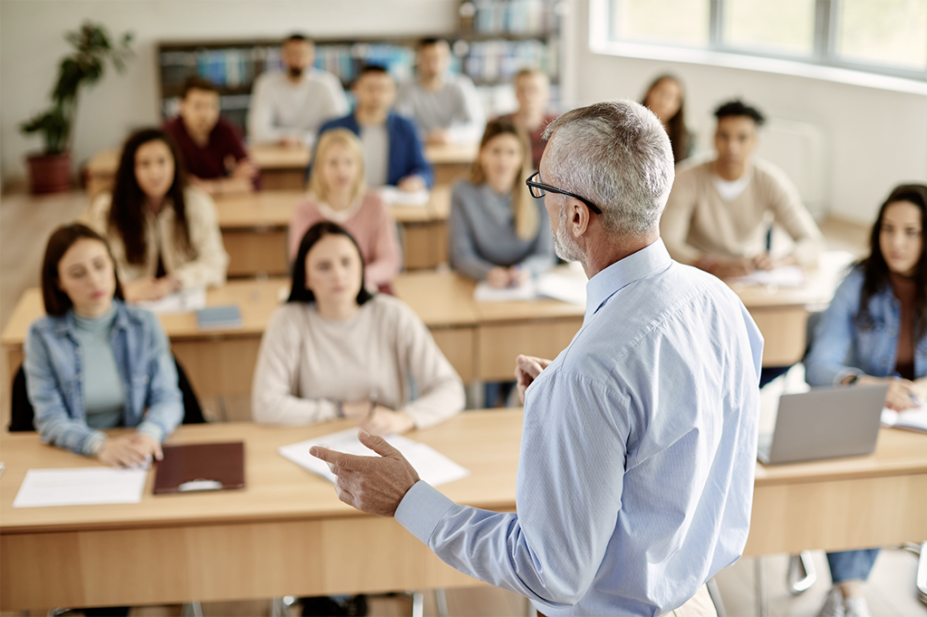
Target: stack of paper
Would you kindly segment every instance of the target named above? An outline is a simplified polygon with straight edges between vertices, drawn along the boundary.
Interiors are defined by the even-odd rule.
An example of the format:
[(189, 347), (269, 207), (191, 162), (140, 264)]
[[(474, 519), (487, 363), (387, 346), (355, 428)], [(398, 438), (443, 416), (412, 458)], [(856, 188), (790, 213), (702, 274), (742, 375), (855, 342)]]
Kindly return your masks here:
[(385, 186), (378, 189), (383, 199), (388, 205), (407, 206), (418, 206), (422, 207), (428, 204), (430, 197), (430, 192), (426, 189), (422, 189), (418, 191), (412, 192), (403, 191), (393, 186)]
[(881, 421), (884, 426), (917, 431), (927, 432), (927, 407), (922, 406), (901, 412), (899, 412), (885, 408), (882, 412)]
[(729, 282), (747, 285), (757, 285), (787, 287), (801, 287), (805, 282), (806, 278), (802, 269), (798, 266), (785, 266), (768, 270), (757, 270), (746, 276), (729, 279)]
[(46, 469), (28, 470), (25, 478), (13, 503), (13, 507), (26, 507), (137, 503), (141, 501), (148, 471), (143, 469), (81, 468), (79, 469)]
[(163, 314), (192, 311), (201, 309), (206, 306), (206, 291), (204, 287), (198, 287), (177, 292), (169, 295), (159, 300), (139, 302), (137, 306), (159, 314)]
[(565, 274), (557, 272), (547, 272), (537, 280), (536, 288), (538, 295), (545, 296), (565, 302), (585, 306), (586, 302), (586, 285), (588, 281), (584, 275), (576, 277), (573, 273)]
[(536, 293), (534, 281), (530, 279), (521, 285), (516, 287), (496, 288), (491, 286), (485, 282), (481, 282), (476, 286), (474, 294), (474, 300), (482, 302), (513, 301), (522, 300), (531, 300), (536, 298)]
[[(467, 476), (469, 471), (428, 446), (398, 435), (389, 435), (384, 438), (404, 456), (415, 469), (422, 480), (435, 487)], [(361, 444), (357, 437), (359, 429), (350, 429), (282, 447), (278, 450), (281, 455), (295, 463), (335, 483), (336, 477), (330, 471), (328, 464), (310, 455), (309, 451), (312, 446), (321, 446), (345, 453), (360, 456), (379, 456)]]

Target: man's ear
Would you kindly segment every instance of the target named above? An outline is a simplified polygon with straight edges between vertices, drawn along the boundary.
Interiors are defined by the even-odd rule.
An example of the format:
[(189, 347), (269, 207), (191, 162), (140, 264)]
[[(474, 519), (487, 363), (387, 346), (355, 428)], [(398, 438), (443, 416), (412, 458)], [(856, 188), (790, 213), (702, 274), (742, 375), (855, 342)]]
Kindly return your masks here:
[(574, 238), (580, 238), (588, 229), (590, 222), (590, 212), (587, 206), (582, 202), (572, 197), (568, 197), (567, 210), (567, 222)]

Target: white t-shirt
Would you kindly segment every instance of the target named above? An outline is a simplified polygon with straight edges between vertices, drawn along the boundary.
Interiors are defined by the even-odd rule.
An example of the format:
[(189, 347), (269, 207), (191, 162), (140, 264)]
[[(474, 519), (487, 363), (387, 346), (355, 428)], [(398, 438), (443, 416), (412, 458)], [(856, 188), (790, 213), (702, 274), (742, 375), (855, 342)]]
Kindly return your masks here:
[(720, 197), (726, 202), (731, 202), (737, 199), (746, 189), (749, 184), (752, 177), (752, 167), (750, 167), (747, 172), (737, 179), (732, 181), (725, 180), (716, 174), (712, 174), (712, 182)]
[(376, 187), (386, 185), (388, 176), (389, 142), (388, 132), (385, 124), (373, 125), (361, 126), (360, 139), (364, 153), (365, 179), (369, 187)]
[(337, 77), (327, 72), (308, 68), (298, 83), (291, 83), (286, 74), (281, 71), (262, 74), (255, 80), (247, 123), (250, 143), (275, 143), (286, 137), (295, 137), (308, 146), (312, 146), (319, 127), (327, 120), (344, 116), (348, 113), (348, 104), (340, 82)]

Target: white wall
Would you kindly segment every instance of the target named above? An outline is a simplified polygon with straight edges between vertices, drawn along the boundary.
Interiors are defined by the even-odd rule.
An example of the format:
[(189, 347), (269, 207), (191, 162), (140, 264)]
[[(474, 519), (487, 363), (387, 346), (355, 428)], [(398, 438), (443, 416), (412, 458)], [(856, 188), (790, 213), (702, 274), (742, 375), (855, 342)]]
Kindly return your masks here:
[(82, 95), (73, 137), (75, 167), (101, 149), (116, 147), (130, 129), (159, 122), (156, 45), (161, 40), (186, 40), (276, 38), (297, 30), (316, 36), (432, 35), (457, 31), (456, 0), (19, 0), (1, 0), (0, 5), (0, 167), (4, 181), (25, 177), (24, 154), (42, 149), (40, 137), (23, 135), (17, 128), (21, 122), (48, 105), (47, 96), (57, 75), (57, 63), (70, 50), (62, 35), (77, 28), (86, 18), (104, 23), (113, 35), (129, 30), (135, 33), (134, 49), (138, 52), (125, 75), (109, 72), (100, 83)]
[(589, 0), (573, 0), (575, 51), (569, 60), (576, 79), (573, 104), (579, 105), (612, 98), (640, 98), (651, 79), (659, 73), (671, 72), (681, 77), (687, 89), (687, 115), (701, 136), (710, 132), (710, 112), (717, 104), (732, 97), (741, 97), (753, 103), (770, 116), (818, 125), (824, 131), (830, 164), (824, 186), (831, 214), (866, 224), (871, 223), (881, 202), (893, 186), (903, 181), (927, 182), (927, 96), (890, 91), (807, 78), (740, 69), (609, 56), (591, 53), (588, 46)]

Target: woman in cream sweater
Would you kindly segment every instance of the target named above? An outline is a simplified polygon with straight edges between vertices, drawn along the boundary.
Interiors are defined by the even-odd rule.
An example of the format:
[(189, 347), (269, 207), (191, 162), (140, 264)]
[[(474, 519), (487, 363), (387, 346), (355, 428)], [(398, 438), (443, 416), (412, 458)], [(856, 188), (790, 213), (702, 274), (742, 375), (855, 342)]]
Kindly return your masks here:
[[(253, 382), (252, 413), (256, 422), (293, 425), (315, 423), (344, 417), (355, 419), (363, 429), (373, 434), (399, 433), (436, 424), (459, 412), (465, 404), (461, 380), (438, 348), (425, 325), (410, 308), (396, 298), (382, 294), (371, 295), (363, 286), (364, 266), (356, 241), (345, 229), (328, 221), (313, 225), (302, 238), (294, 264), (290, 299), (273, 314), (263, 337)], [(412, 401), (412, 383), (418, 396)]]
[(91, 203), (88, 221), (91, 227), (107, 240), (114, 256), (118, 275), (123, 283), (126, 300), (132, 302), (158, 299), (173, 292), (191, 287), (221, 285), (225, 282), (228, 257), (224, 249), (212, 199), (201, 189), (188, 186), (173, 143), (168, 135), (159, 129), (143, 129), (129, 137), (123, 149), (112, 194), (102, 193)]

